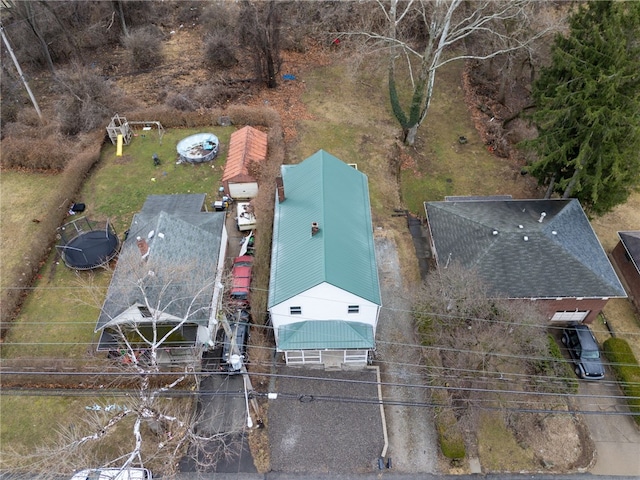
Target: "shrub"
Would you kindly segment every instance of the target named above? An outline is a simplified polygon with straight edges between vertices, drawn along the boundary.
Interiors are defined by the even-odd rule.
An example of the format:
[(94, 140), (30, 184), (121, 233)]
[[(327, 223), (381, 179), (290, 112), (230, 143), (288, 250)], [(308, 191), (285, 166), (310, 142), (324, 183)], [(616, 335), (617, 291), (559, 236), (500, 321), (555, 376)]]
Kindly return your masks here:
[(154, 27), (141, 27), (124, 36), (122, 41), (129, 54), (131, 66), (136, 69), (146, 69), (161, 64), (163, 60), (163, 56), (161, 38), (160, 32)]
[(106, 126), (113, 111), (118, 111), (118, 106), (122, 106), (125, 101), (125, 95), (112, 83), (101, 77), (97, 71), (81, 65), (74, 65), (67, 69), (59, 72), (57, 76), (56, 89), (60, 97), (55, 107), (57, 119), (62, 133), (68, 135), (75, 135), (82, 132), (88, 132), (96, 128)]
[(24, 168), (36, 171), (51, 171), (58, 172), (63, 170), (68, 159), (67, 146), (65, 141), (52, 136), (36, 140), (32, 137), (27, 137), (23, 136), (19, 137), (12, 136), (5, 138), (2, 142), (2, 166), (9, 168)]
[(229, 103), (232, 102), (246, 92), (245, 88), (242, 84), (238, 83), (236, 84), (230, 84), (200, 85), (193, 91), (192, 98), (198, 103), (200, 107), (209, 108), (217, 106), (225, 106)]
[(640, 424), (640, 366), (631, 349), (626, 340), (619, 338), (610, 338), (603, 343), (603, 350), (612, 367), (624, 393), (628, 397), (627, 402), (632, 413), (634, 413), (633, 417), (636, 423)]
[(196, 103), (184, 93), (175, 93), (173, 92), (168, 94), (165, 103), (170, 106), (178, 110), (183, 111), (194, 111), (196, 108)]
[[(548, 345), (548, 358), (541, 358), (528, 362), (531, 375), (541, 375), (543, 378), (538, 379), (533, 378), (535, 385), (544, 391), (548, 391), (556, 393), (577, 393), (578, 389), (578, 382), (574, 374), (571, 363), (567, 362), (564, 357), (558, 344), (553, 335), (547, 335)], [(550, 381), (545, 377), (553, 377), (558, 380)]]
[(205, 62), (208, 67), (214, 69), (226, 69), (235, 66), (238, 62), (233, 47), (230, 43), (229, 38), (218, 34), (216, 34), (209, 37), (205, 40), (204, 51)]
[(435, 422), (439, 440), (440, 448), (444, 456), (454, 461), (458, 461), (464, 458), (466, 454), (466, 450), (464, 441), (464, 437), (452, 407), (448, 403), (450, 401), (446, 395), (441, 392), (434, 393), (434, 399), (438, 405), (436, 408)]

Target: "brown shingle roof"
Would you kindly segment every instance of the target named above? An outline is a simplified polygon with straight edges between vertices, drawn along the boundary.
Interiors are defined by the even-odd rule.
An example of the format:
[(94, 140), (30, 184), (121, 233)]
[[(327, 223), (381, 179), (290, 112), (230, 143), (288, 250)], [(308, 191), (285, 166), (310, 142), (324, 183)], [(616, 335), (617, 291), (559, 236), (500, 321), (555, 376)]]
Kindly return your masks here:
[(267, 134), (249, 126), (245, 126), (232, 134), (230, 140), (229, 149), (222, 179), (222, 182), (228, 193), (228, 182), (247, 182), (256, 181), (249, 175), (248, 168), (250, 163), (264, 161), (267, 154)]

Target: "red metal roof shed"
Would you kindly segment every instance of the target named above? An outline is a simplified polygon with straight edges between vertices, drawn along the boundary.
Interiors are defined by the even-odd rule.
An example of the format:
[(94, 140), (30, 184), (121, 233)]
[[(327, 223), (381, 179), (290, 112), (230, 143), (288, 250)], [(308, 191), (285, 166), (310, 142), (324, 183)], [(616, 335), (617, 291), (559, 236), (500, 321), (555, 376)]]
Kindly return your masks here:
[(256, 196), (258, 189), (257, 180), (249, 172), (249, 167), (252, 162), (261, 162), (265, 160), (267, 155), (267, 134), (250, 126), (245, 126), (232, 134), (230, 140), (229, 149), (222, 179), (222, 183), (226, 193), (233, 198), (252, 198)]

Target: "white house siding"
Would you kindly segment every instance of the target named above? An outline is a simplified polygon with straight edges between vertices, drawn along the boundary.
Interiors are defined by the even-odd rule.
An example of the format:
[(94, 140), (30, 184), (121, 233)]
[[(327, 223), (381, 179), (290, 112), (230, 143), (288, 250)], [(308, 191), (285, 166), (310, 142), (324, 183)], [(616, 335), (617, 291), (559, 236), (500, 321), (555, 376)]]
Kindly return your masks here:
[(221, 237), (221, 244), (216, 269), (214, 291), (212, 299), (211, 316), (209, 320), (207, 331), (203, 335), (207, 338), (200, 338), (200, 331), (197, 340), (203, 344), (208, 343), (216, 333), (217, 315), (222, 308), (222, 302), (224, 287), (222, 279), (224, 272), (224, 266), (226, 257), (228, 242), (228, 234), (225, 226), (223, 226)]
[[(274, 306), (270, 310), (271, 316), (277, 343), (279, 327), (290, 324), (310, 320), (339, 320), (359, 322), (371, 325), (375, 334), (380, 306), (376, 304), (327, 283), (323, 283), (291, 298), (286, 301)], [(349, 305), (356, 305), (360, 308), (358, 313), (348, 313)], [(290, 314), (290, 307), (301, 307), (301, 314)]]

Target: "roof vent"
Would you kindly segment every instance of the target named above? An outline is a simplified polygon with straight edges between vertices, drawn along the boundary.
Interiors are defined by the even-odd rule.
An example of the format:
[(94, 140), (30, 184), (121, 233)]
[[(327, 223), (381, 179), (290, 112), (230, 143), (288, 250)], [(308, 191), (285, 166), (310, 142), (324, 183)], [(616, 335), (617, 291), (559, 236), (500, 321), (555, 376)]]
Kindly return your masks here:
[(493, 230), (492, 233), (494, 236), (498, 235), (499, 232), (497, 230)]
[(521, 225), (518, 225), (519, 230), (520, 229), (523, 229), (524, 228), (523, 225), (519, 224)]
[(524, 236), (523, 239), (525, 242), (529, 240), (529, 237), (528, 236)]
[(557, 230), (556, 232), (555, 230), (551, 232), (553, 236), (554, 235), (557, 235)]
[(316, 235), (319, 231), (319, 226), (318, 222), (312, 222), (311, 227), (311, 234), (312, 236)]
[(540, 222), (541, 224), (546, 216), (546, 212), (541, 212), (540, 218), (538, 220), (539, 224)]

